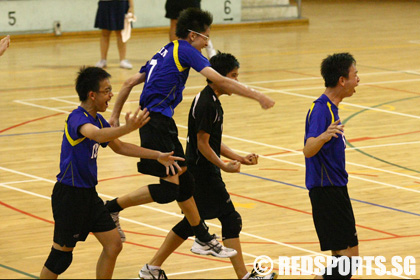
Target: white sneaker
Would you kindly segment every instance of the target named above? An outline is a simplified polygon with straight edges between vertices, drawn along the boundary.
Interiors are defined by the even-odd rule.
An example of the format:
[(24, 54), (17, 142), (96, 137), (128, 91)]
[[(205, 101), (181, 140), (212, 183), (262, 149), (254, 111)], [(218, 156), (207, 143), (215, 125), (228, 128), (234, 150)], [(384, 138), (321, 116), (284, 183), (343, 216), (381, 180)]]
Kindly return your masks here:
[(126, 237), (124, 232), (121, 227), (119, 221), (119, 212), (112, 212), (110, 214), (116, 226), (122, 242), (124, 242), (126, 241)]
[(235, 256), (237, 253), (237, 251), (233, 249), (225, 247), (217, 241), (215, 237), (213, 239), (208, 242), (203, 242), (195, 238), (195, 240), (191, 249), (191, 252), (202, 255), (212, 255), (216, 257), (223, 258), (229, 258)]
[(107, 60), (105, 59), (101, 59), (101, 60), (97, 62), (95, 66), (101, 68), (105, 68), (107, 65)]
[(121, 61), (120, 62), (120, 67), (126, 69), (132, 69), (133, 67), (131, 63), (126, 59), (125, 59)]
[(150, 269), (148, 264), (145, 264), (141, 269), (139, 272), (139, 278), (142, 279), (167, 279), (165, 272), (161, 269)]

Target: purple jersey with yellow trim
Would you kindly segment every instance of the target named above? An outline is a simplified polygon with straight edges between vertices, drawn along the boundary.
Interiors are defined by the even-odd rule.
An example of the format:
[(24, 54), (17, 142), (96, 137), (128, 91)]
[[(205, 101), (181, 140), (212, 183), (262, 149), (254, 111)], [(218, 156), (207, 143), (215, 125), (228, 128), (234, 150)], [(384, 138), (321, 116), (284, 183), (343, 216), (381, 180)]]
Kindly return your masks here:
[(204, 68), (210, 66), (208, 59), (204, 57), (201, 53), (185, 40), (175, 40), (165, 46), (157, 53), (140, 69), (140, 73), (146, 73), (146, 79), (142, 93), (140, 97), (140, 106), (154, 112), (158, 112), (171, 118), (173, 116), (175, 107), (182, 101), (182, 95), (189, 73), (191, 67), (199, 73)]
[(77, 109), (73, 110), (66, 120), (61, 150), (60, 161), (60, 172), (57, 176), (57, 180), (65, 185), (83, 188), (91, 188), (97, 186), (97, 158), (99, 146), (106, 147), (109, 143), (99, 143), (83, 136), (79, 131), (80, 127), (85, 124), (90, 123), (98, 127), (99, 128), (110, 127), (109, 123), (98, 113), (96, 119), (83, 108), (79, 106)]
[[(344, 134), (337, 134), (338, 138), (332, 137), (331, 140), (325, 143), (317, 154), (310, 158), (305, 158), (306, 168), (306, 186), (309, 191), (314, 187), (335, 186), (346, 186), (348, 182), (348, 174), (345, 169), (345, 150), (346, 146)], [(307, 139), (313, 137), (317, 137), (327, 130), (330, 125), (339, 119), (337, 106), (324, 94), (313, 103), (311, 108), (308, 112), (306, 119), (305, 137), (304, 139), (305, 145)]]

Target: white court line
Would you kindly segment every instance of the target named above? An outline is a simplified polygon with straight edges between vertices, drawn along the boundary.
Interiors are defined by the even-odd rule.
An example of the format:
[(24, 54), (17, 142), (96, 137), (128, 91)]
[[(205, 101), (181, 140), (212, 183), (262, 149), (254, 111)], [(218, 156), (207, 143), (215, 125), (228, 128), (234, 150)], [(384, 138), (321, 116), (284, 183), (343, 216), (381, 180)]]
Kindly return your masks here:
[[(325, 254), (319, 253), (299, 247), (269, 239), (245, 232), (241, 232), (242, 235), (246, 235), (258, 239), (272, 243), (287, 247), (301, 251), (306, 252), (313, 254), (326, 256)], [(51, 180), (36, 176), (14, 170), (6, 168), (0, 166), (1, 170), (29, 177), (39, 179), (43, 181), (49, 182), (53, 185), (56, 181)], [(48, 196), (41, 195), (33, 192), (24, 190), (17, 188), (12, 187), (2, 183), (0, 183), (0, 186), (31, 195), (39, 197), (50, 200), (51, 198)], [(144, 207), (146, 205), (138, 205), (141, 207), (147, 208), (151, 210), (156, 211), (181, 218), (185, 216), (172, 212), (170, 212), (155, 208), (150, 206)], [(168, 230), (156, 227), (146, 224), (138, 222), (134, 220), (120, 217), (120, 219), (124, 220), (149, 227), (155, 229), (166, 232), (168, 232)], [(97, 193), (101, 196), (108, 198), (115, 198), (114, 196), (104, 195), (106, 194)], [(216, 224), (211, 223), (207, 223), (207, 224), (217, 228), (221, 228), (221, 226)]]
[[(403, 142), (397, 143), (381, 144), (368, 146), (364, 146), (356, 147), (346, 148), (346, 151), (353, 150), (358, 150), (374, 148), (383, 147), (398, 146), (405, 145), (420, 144), (420, 141), (413, 141), (411, 142)], [(271, 155), (271, 157), (282, 157), (299, 156), (303, 156), (303, 152), (300, 151), (301, 152), (299, 153), (289, 153), (285, 154)], [(298, 151), (296, 151), (296, 152), (300, 152)]]
[[(420, 119), (420, 116), (402, 113), (391, 111), (375, 108), (350, 103), (346, 102), (341, 102), (341, 104), (347, 105), (351, 106), (368, 110), (381, 112), (391, 114), (397, 115), (405, 117), (409, 117), (413, 118)], [(268, 90), (271, 92), (275, 92), (293, 96), (301, 97), (306, 98), (313, 100), (316, 100), (318, 97), (311, 96), (302, 94), (294, 93), (282, 90), (269, 89), (262, 87), (254, 86), (255, 88), (263, 90)]]
[(30, 180), (16, 181), (6, 182), (2, 183), (8, 185), (13, 184), (25, 183), (32, 182), (36, 182), (41, 180), (38, 179), (34, 179)]
[[(309, 250), (299, 247), (280, 242), (266, 238), (244, 232), (241, 232), (241, 235), (246, 235), (258, 239), (266, 241), (287, 247), (301, 251), (307, 252), (314, 256), (323, 256), (328, 257), (328, 255)], [(12, 187), (2, 183), (0, 183), (0, 186), (20, 192), (24, 193), (49, 200), (52, 199), (48, 196), (41, 195), (33, 192), (24, 190), (17, 188)], [(55, 183), (55, 181), (50, 180), (40, 177), (17, 171), (2, 167), (0, 167), (1, 170), (7, 171), (32, 178), (35, 178), (39, 180)], [(225, 266), (227, 267), (215, 268), (200, 270), (190, 271), (168, 274), (169, 275), (178, 275), (196, 273), (201, 272), (218, 270), (228, 268), (232, 268), (232, 266)], [(147, 224), (143, 223), (130, 219), (120, 217), (121, 220), (124, 220), (160, 231), (169, 232), (169, 231), (164, 229)], [(171, 212), (163, 211), (159, 212), (164, 212), (170, 215), (174, 215), (182, 217), (184, 216), (177, 214)], [(396, 275), (390, 274), (403, 279), (412, 279), (401, 275)], [(255, 258), (258, 256), (243, 252), (244, 255), (250, 256)], [(220, 228), (220, 226), (212, 223), (208, 223), (206, 224)], [(98, 193), (100, 195), (106, 197), (113, 198), (113, 197), (106, 195)], [(158, 210), (152, 207), (148, 207), (149, 209)], [(299, 266), (295, 269), (302, 271)], [(139, 205), (141, 207), (145, 205)], [(274, 261), (274, 263), (279, 263)]]
[[(223, 137), (230, 138), (240, 141), (250, 143), (281, 150), (285, 151), (289, 151), (293, 153), (302, 154), (299, 152), (294, 150), (272, 145), (267, 144), (250, 140), (239, 138), (232, 136), (227, 135), (223, 135)], [(416, 190), (398, 186), (377, 181), (370, 180), (352, 175), (349, 175), (349, 177), (355, 178), (363, 181), (374, 182), (374, 183), (394, 188), (414, 192), (420, 192)], [(368, 169), (380, 170), (385, 173), (389, 173), (400, 176), (413, 178), (416, 179), (420, 179), (420, 177), (417, 177), (401, 173), (394, 172), (383, 169), (379, 169), (368, 166), (363, 166)], [(16, 100), (14, 101), (20, 103), (27, 105), (55, 111), (59, 112), (63, 112), (68, 114), (71, 112), (66, 111), (39, 105), (34, 104)], [(260, 156), (260, 157), (282, 162), (285, 163), (299, 166), (304, 167), (304, 165), (298, 164), (288, 161), (276, 159), (276, 158)], [(346, 162), (347, 164), (360, 166), (361, 165), (350, 162)], [(182, 125), (176, 125), (182, 128), (187, 129), (187, 127)], [(112, 112), (108, 108), (107, 111)], [(123, 112), (122, 115), (126, 115)]]

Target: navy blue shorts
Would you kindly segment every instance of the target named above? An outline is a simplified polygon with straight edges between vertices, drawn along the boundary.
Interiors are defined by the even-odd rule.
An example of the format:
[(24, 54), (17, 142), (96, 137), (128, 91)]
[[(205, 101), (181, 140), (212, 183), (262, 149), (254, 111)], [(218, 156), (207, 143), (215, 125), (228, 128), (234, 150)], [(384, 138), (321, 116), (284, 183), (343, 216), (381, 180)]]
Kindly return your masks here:
[(125, 14), (127, 13), (129, 6), (129, 1), (114, 0), (109, 1), (99, 1), (98, 6), (94, 27), (97, 28), (109, 30), (123, 30), (124, 26)]
[(316, 187), (310, 190), (309, 195), (311, 200), (313, 219), (316, 230), (320, 243), (321, 251), (331, 250), (336, 251), (345, 249), (358, 245), (358, 240), (354, 215), (350, 199), (348, 193), (347, 186), (341, 187)]

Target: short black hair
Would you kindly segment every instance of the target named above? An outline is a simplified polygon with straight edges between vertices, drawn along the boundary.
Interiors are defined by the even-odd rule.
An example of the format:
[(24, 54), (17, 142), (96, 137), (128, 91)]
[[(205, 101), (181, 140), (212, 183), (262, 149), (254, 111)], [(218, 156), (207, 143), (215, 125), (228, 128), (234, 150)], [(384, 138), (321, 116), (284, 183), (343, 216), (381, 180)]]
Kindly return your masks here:
[(112, 76), (107, 72), (101, 68), (95, 67), (90, 67), (82, 66), (79, 71), (76, 79), (75, 86), (80, 101), (86, 101), (88, 97), (88, 94), (90, 91), (97, 92), (100, 90), (100, 82)]
[(321, 66), (321, 74), (324, 79), (325, 83), (325, 87), (335, 87), (337, 84), (341, 76), (348, 78), (349, 74), (349, 70), (352, 65), (357, 63), (353, 56), (349, 53), (335, 53), (337, 54), (330, 55), (322, 61)]
[[(223, 76), (225, 76), (230, 72), (236, 68), (240, 68), (240, 64), (239, 62), (232, 54), (226, 53), (222, 53), (219, 51), (218, 53), (210, 58), (210, 63), (212, 68), (216, 71)], [(208, 84), (209, 83), (213, 83), (211, 81), (207, 79)]]
[(204, 11), (198, 8), (190, 8), (183, 10), (180, 14), (176, 27), (176, 36), (182, 39), (186, 39), (191, 30), (201, 33), (205, 32), (211, 25), (213, 21), (213, 17), (211, 13), (207, 11)]

